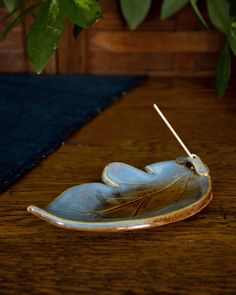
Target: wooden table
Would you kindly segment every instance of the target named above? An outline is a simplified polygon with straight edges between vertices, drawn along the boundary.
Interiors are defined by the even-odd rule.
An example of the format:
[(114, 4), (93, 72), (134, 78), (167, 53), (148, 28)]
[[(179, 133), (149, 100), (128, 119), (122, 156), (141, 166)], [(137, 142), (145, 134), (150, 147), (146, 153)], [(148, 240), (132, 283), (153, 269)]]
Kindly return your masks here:
[[(208, 79), (157, 79), (152, 78), (110, 108), (80, 131), (71, 136), (59, 150), (49, 156), (19, 182), (0, 197), (0, 214), (1, 218), (0, 235), (0, 294), (154, 294), (161, 293), (182, 294), (236, 294), (236, 215), (236, 105), (235, 88), (230, 90), (226, 98), (220, 100), (216, 97), (214, 88)], [(214, 188), (214, 198), (208, 207), (195, 216), (180, 222), (161, 227), (132, 232), (103, 234), (69, 231), (54, 227), (38, 219), (26, 211), (26, 207), (31, 204), (45, 206), (64, 190), (79, 183), (99, 181), (104, 166), (111, 161), (122, 161), (142, 169), (146, 164), (174, 158), (185, 153), (181, 148), (152, 108), (154, 101), (159, 105), (191, 151), (199, 155), (210, 166)]]

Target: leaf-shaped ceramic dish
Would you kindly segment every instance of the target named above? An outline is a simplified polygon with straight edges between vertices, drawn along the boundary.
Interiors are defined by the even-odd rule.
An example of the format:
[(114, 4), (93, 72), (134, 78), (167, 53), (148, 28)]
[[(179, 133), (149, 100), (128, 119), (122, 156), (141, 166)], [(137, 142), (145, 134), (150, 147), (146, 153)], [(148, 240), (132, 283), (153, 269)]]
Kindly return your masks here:
[(108, 231), (131, 230), (162, 225), (184, 219), (195, 214), (205, 207), (210, 201), (212, 197), (211, 188), (211, 180), (207, 166), (203, 163), (199, 157), (195, 155), (193, 158), (187, 157), (182, 157), (178, 158), (174, 161), (169, 161), (161, 162), (150, 165), (145, 168), (145, 172), (123, 163), (111, 163), (105, 167), (102, 177), (104, 184), (100, 183), (96, 183), (84, 184), (70, 188), (53, 201), (47, 208), (41, 209), (32, 205), (28, 207), (28, 211), (42, 219), (56, 226), (69, 229), (91, 231)]

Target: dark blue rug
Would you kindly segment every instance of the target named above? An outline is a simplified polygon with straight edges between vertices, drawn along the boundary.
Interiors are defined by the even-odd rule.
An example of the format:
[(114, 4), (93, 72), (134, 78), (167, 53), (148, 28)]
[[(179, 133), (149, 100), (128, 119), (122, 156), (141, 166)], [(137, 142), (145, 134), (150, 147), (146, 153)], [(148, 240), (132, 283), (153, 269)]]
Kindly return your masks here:
[(142, 77), (112, 76), (45, 76), (23, 75), (12, 75), (0, 74), (0, 193), (5, 190), (24, 174), (37, 164), (39, 160), (43, 158), (60, 146), (63, 141), (74, 131), (80, 128), (100, 113), (118, 99), (121, 95), (140, 84), (145, 79)]

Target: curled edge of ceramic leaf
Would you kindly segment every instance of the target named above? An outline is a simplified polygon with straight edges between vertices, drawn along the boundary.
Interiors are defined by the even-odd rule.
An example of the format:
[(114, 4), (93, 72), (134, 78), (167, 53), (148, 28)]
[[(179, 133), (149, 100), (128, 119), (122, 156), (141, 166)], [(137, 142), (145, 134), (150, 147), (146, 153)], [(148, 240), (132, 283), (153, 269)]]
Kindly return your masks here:
[(212, 199), (212, 189), (211, 180), (208, 168), (196, 154), (194, 158), (186, 157), (180, 157), (175, 160), (155, 163), (145, 167), (145, 171), (140, 170), (124, 163), (110, 163), (104, 169), (102, 177), (103, 183), (91, 183), (78, 185), (67, 190), (60, 195), (47, 207), (43, 209), (33, 205), (29, 206), (27, 210), (38, 217), (56, 226), (68, 229), (88, 231), (112, 231), (133, 230), (163, 225), (181, 220), (191, 216), (203, 209)]

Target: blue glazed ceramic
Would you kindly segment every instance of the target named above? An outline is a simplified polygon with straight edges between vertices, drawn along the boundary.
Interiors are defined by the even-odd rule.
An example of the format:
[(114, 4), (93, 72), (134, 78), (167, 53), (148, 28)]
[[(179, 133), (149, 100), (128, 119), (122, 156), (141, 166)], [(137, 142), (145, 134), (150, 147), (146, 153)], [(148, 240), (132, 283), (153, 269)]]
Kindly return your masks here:
[(42, 219), (56, 226), (68, 229), (90, 231), (112, 231), (131, 230), (158, 226), (184, 219), (198, 212), (206, 206), (210, 201), (212, 197), (211, 188), (211, 180), (207, 166), (201, 160), (197, 155), (192, 158), (188, 157), (180, 157), (173, 161), (166, 161), (153, 164), (146, 166), (144, 171), (138, 169), (123, 163), (112, 163), (107, 165), (104, 170), (102, 176), (103, 183), (95, 183), (83, 184), (70, 188), (57, 197), (47, 208), (42, 209), (32, 205), (28, 207), (28, 211)]

